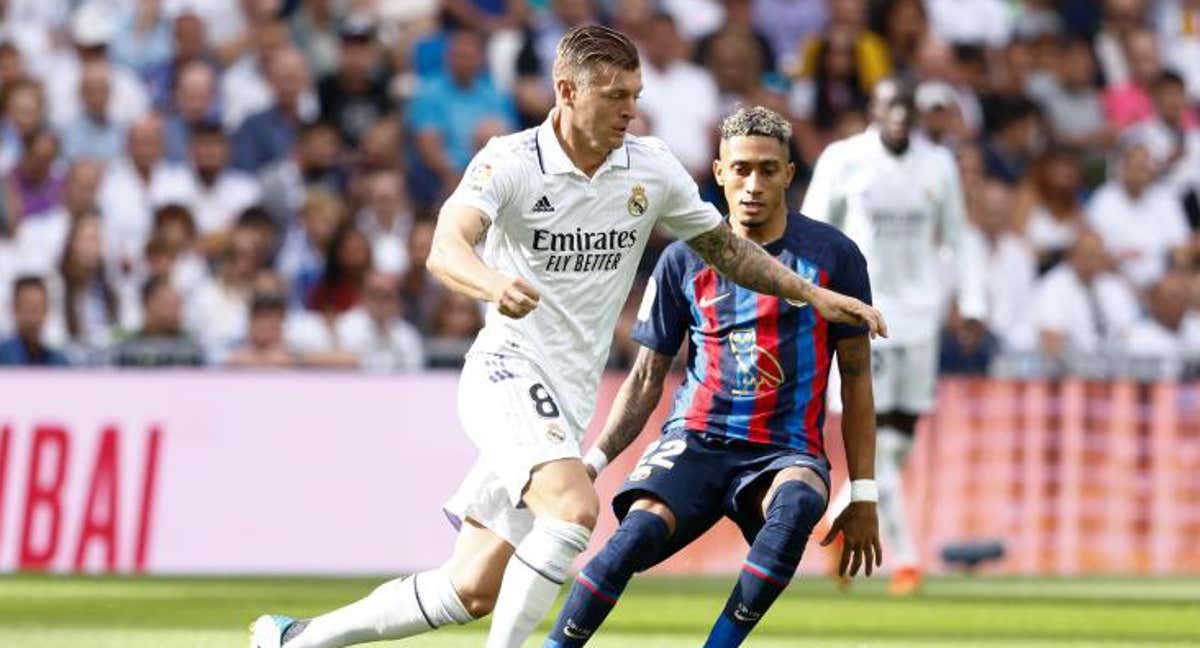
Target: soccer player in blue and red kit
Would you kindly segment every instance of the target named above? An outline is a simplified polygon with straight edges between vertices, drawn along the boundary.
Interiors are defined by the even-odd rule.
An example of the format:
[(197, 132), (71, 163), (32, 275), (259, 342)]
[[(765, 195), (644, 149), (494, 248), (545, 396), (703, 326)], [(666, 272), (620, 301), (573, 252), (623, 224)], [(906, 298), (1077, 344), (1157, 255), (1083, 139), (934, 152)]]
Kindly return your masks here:
[[(844, 534), (841, 573), (871, 572), (881, 561), (875, 504), (874, 463), (874, 419), (868, 329), (827, 322), (809, 306), (750, 291), (719, 275), (688, 247), (677, 243), (664, 250), (646, 290), (633, 335), (643, 347), (612, 408), (600, 437), (584, 461), (596, 474), (637, 437), (662, 396), (663, 380), (684, 338), (688, 343), (688, 369), (660, 439), (651, 443), (612, 502), (621, 525), (600, 552), (580, 571), (544, 648), (581, 646), (590, 638), (616, 603), (632, 575), (657, 564), (698, 538), (725, 515), (738, 524), (750, 546), (737, 582), (708, 639), (706, 647), (739, 646), (791, 580), (812, 529), (826, 510), (830, 481), (822, 434), (828, 373), (835, 353), (842, 379), (843, 429), (853, 501), (836, 520), (823, 545)], [(866, 260), (849, 238), (831, 226), (788, 212), (785, 194), (795, 171), (789, 155), (790, 126), (780, 115), (762, 107), (743, 108), (722, 123), (719, 158), (713, 170), (730, 206), (729, 224), (737, 235), (754, 241), (802, 276), (840, 293), (871, 302)]]

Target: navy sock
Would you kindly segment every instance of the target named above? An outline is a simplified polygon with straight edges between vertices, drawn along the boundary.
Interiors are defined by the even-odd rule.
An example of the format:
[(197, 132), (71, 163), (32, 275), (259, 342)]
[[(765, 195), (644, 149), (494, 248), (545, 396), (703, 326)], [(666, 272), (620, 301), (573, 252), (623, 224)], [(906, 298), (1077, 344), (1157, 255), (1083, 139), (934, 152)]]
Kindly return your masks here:
[(825, 499), (810, 486), (800, 481), (788, 481), (778, 487), (768, 508), (765, 524), (755, 538), (733, 591), (710, 633), (704, 648), (726, 648), (739, 646), (789, 583), (799, 562), (805, 545), (813, 528), (824, 513)]
[(583, 646), (608, 615), (633, 574), (657, 563), (670, 535), (666, 522), (657, 515), (643, 510), (636, 510), (627, 514), (618, 529), (601, 550), (578, 574), (554, 626), (544, 644), (544, 648), (561, 648)]

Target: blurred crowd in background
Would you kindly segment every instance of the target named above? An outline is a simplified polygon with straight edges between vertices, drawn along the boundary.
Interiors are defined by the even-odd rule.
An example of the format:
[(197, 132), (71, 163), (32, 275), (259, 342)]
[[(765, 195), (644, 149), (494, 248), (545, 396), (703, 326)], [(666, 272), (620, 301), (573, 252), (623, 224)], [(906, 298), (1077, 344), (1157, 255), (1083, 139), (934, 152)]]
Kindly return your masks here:
[[(1064, 370), (1178, 375), (1200, 354), (1200, 119), (1200, 0), (93, 0), (0, 0), (0, 364), (163, 366), (339, 367), (386, 371), (457, 365), (483, 320), (480, 304), (439, 287), (424, 270), (437, 210), (473, 155), (491, 137), (541, 123), (554, 101), (549, 69), (559, 36), (575, 25), (602, 21), (628, 34), (641, 49), (644, 86), (635, 132), (663, 138), (713, 203), (725, 207), (711, 176), (719, 120), (740, 104), (769, 106), (791, 118), (797, 174), (790, 203), (798, 206), (813, 165), (825, 144), (868, 128), (867, 101), (877, 80), (895, 74), (914, 82), (925, 136), (955, 150), (965, 191), (974, 248), (988, 266), (989, 314), (982, 327), (947, 308), (942, 359), (944, 371), (1026, 373)], [(627, 335), (641, 290), (635, 287), (614, 343), (611, 365), (626, 366), (637, 351)], [(652, 241), (641, 270), (646, 276), (666, 238)]]

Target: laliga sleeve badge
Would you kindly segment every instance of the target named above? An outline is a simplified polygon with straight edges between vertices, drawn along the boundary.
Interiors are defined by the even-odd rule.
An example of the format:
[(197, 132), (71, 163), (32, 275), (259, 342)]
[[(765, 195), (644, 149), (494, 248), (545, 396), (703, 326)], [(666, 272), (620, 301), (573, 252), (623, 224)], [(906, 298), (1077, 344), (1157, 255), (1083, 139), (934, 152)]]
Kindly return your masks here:
[(493, 173), (493, 169), (491, 165), (485, 162), (480, 162), (469, 171), (467, 181), (469, 188), (476, 191), (482, 191), (483, 187), (490, 181)]
[(632, 188), (630, 197), (627, 202), (627, 209), (630, 216), (639, 217), (645, 214), (649, 205), (645, 187), (641, 184), (635, 184)]
[(545, 433), (548, 440), (554, 443), (560, 443), (564, 441), (566, 436), (564, 429), (557, 422), (548, 422)]

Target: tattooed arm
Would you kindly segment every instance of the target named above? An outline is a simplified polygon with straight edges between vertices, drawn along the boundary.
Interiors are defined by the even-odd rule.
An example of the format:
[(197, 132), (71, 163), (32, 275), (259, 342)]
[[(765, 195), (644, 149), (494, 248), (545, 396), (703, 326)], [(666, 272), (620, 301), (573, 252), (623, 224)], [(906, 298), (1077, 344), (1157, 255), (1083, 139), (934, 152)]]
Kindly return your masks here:
[(811, 303), (827, 320), (868, 326), (872, 334), (886, 335), (886, 325), (879, 311), (861, 301), (832, 292), (805, 280), (790, 270), (755, 243), (735, 235), (727, 225), (723, 224), (686, 241), (709, 265), (738, 284), (757, 292), (799, 302)]
[(537, 306), (539, 298), (536, 289), (520, 278), (510, 278), (487, 266), (476, 252), (475, 247), (486, 235), (490, 221), (484, 212), (476, 208), (457, 205), (446, 205), (439, 215), (426, 268), (448, 288), (473, 298), (496, 302), (502, 315), (517, 318), (522, 317)]
[(636, 359), (634, 366), (618, 392), (601, 433), (595, 444), (609, 460), (614, 459), (630, 445), (638, 436), (661, 399), (665, 377), (673, 361), (673, 357), (642, 347)]

